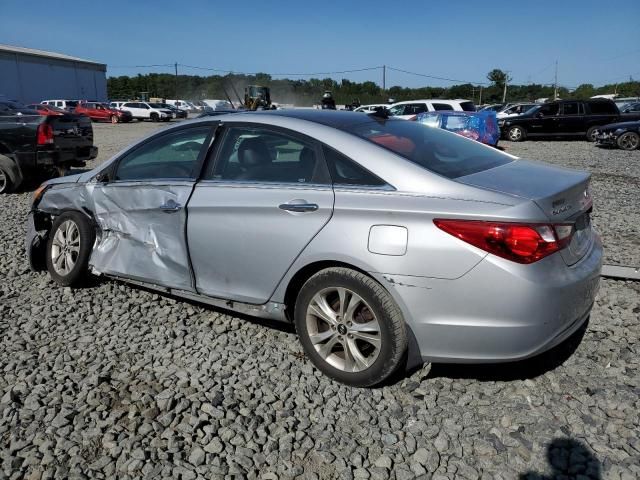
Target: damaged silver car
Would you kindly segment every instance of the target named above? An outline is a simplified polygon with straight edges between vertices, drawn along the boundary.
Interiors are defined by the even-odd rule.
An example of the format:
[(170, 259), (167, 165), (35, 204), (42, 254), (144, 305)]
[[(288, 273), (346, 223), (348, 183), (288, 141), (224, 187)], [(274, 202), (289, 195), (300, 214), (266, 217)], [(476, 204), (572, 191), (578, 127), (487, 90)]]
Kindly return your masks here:
[(426, 361), (451, 362), (497, 362), (528, 358), (557, 345), (586, 323), (598, 289), (602, 255), (601, 243), (590, 222), (589, 174), (523, 160), (449, 132), (391, 118), (379, 112), (370, 115), (335, 111), (283, 110), (204, 118), (161, 130), (131, 146), (92, 171), (48, 181), (36, 191), (29, 219), (26, 247), (32, 268), (47, 270), (60, 285), (77, 285), (91, 272), (208, 304), (265, 318), (293, 322), (307, 356), (324, 373), (349, 385), (368, 386), (380, 383), (401, 366)]

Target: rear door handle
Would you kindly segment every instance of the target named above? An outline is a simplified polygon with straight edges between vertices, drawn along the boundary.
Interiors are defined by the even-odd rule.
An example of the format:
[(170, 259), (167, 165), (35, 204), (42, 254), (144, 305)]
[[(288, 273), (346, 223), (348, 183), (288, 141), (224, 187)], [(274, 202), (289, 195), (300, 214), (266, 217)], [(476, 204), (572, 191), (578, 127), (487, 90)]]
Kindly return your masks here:
[(297, 212), (311, 212), (315, 211), (319, 209), (319, 205), (312, 203), (286, 203), (279, 205), (279, 208), (286, 211)]
[(171, 213), (179, 211), (182, 207), (182, 205), (178, 204), (178, 203), (171, 199), (170, 199), (163, 204), (159, 206), (160, 209), (166, 213)]

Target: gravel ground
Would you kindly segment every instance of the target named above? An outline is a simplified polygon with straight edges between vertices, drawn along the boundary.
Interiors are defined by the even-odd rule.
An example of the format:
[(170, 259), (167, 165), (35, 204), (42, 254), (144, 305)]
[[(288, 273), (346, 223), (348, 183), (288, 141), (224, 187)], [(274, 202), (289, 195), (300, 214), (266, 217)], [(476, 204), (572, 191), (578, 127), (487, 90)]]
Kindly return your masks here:
[[(0, 479), (207, 478), (435, 478), (578, 478), (640, 479), (639, 376), (640, 283), (604, 280), (587, 331), (539, 359), (512, 365), (488, 366), (431, 366), (400, 377), (377, 389), (351, 389), (330, 381), (306, 362), (293, 331), (284, 326), (268, 325), (106, 280), (96, 280), (90, 288), (75, 290), (55, 286), (45, 274), (30, 273), (22, 249), (30, 192), (0, 196)], [(557, 142), (504, 143), (508, 152), (565, 166), (587, 169), (594, 173), (595, 223), (603, 235), (609, 263), (640, 265), (638, 242), (640, 154), (601, 150), (585, 142)], [(129, 125), (95, 125), (96, 144), (101, 148), (99, 163), (130, 142), (162, 125), (146, 123)]]

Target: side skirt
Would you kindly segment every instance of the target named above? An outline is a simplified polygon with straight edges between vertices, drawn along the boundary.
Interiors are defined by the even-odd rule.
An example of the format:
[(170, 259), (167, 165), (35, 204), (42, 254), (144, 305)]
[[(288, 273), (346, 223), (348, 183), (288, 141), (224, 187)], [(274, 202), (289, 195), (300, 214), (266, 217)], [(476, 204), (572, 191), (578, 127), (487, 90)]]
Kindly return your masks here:
[(177, 289), (175, 289), (115, 275), (104, 273), (103, 276), (117, 280), (126, 283), (193, 301), (198, 302), (219, 308), (247, 315), (271, 320), (281, 322), (290, 323), (285, 314), (285, 304), (274, 302), (268, 302), (262, 305), (258, 305), (217, 298)]

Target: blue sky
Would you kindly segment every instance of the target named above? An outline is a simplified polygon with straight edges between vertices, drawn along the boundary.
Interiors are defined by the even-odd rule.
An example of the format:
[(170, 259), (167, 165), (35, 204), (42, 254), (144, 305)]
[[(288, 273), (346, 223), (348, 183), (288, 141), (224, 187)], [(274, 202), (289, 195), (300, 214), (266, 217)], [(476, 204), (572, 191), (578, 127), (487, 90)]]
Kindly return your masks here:
[[(0, 0), (0, 43), (50, 50), (95, 60), (108, 64), (108, 76), (150, 72), (173, 72), (173, 67), (139, 68), (120, 68), (128, 66), (177, 63), (245, 72), (292, 73), (340, 71), (384, 65), (435, 76), (478, 82), (486, 81), (486, 73), (494, 67), (510, 71), (515, 83), (549, 83), (553, 81), (554, 63), (557, 58), (559, 83), (572, 88), (582, 83), (605, 84), (640, 78), (640, 0), (616, 0), (613, 8), (603, 1), (583, 0), (521, 2), (464, 0), (414, 1), (367, 0), (310, 2), (298, 1), (113, 0), (107, 1), (68, 0)], [(452, 83), (387, 70), (387, 86), (447, 85)], [(371, 80), (381, 84), (382, 70), (330, 75), (357, 81)], [(204, 71), (180, 67), (180, 73), (208, 74)]]

